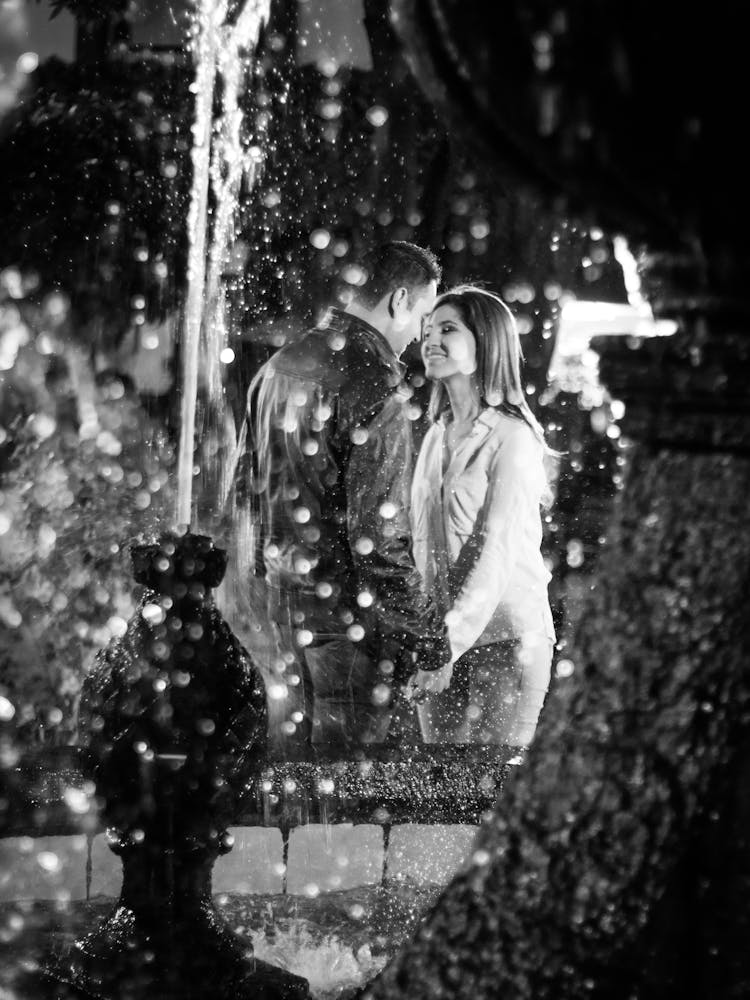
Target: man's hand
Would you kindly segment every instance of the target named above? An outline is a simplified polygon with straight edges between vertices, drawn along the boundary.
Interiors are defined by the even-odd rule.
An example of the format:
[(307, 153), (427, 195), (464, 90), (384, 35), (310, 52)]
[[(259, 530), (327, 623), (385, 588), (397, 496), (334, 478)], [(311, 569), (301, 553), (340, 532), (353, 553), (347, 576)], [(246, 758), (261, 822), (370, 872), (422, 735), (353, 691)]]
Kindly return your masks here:
[(408, 680), (405, 695), (408, 701), (423, 701), (427, 694), (431, 692), (438, 693), (448, 689), (452, 678), (453, 668), (453, 663), (448, 663), (437, 670), (431, 671), (418, 669)]

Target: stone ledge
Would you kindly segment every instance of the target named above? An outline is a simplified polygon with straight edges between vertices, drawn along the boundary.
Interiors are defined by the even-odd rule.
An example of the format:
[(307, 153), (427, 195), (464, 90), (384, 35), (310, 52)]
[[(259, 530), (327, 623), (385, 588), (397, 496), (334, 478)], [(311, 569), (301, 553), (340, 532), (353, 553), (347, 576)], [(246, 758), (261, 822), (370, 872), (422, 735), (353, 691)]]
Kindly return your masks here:
[[(292, 828), (312, 823), (390, 824), (407, 822), (429, 824), (479, 824), (483, 813), (492, 808), (510, 769), (522, 759), (519, 749), (505, 746), (409, 746), (391, 747), (383, 745), (357, 754), (358, 759), (341, 759), (340, 748), (310, 748), (309, 754), (283, 760), (267, 757), (243, 798), (233, 825)], [(0, 773), (0, 801), (5, 804), (0, 817), (0, 837), (94, 834), (103, 829), (94, 797), (85, 794), (84, 750), (73, 746), (28, 752)]]

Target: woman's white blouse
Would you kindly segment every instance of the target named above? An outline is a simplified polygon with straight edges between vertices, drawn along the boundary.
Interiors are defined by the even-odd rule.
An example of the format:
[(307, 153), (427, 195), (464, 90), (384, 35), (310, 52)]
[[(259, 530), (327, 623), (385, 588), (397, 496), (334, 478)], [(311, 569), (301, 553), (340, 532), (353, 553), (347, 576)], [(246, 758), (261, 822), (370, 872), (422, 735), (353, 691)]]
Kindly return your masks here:
[(454, 661), (473, 646), (510, 639), (534, 639), (541, 634), (554, 642), (555, 636), (547, 591), (550, 575), (541, 556), (542, 529), (540, 505), (546, 486), (543, 448), (527, 423), (489, 407), (478, 416), (468, 437), (459, 444), (443, 474), (443, 452), (447, 421), (437, 421), (427, 432), (420, 450), (413, 478), (411, 512), (415, 561), (425, 586), (445, 612)]

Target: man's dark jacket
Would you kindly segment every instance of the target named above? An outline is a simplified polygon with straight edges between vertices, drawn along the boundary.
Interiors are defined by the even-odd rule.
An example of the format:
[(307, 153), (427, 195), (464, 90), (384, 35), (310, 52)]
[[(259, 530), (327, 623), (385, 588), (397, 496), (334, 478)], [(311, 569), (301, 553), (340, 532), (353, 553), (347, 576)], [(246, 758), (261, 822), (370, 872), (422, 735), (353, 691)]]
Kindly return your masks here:
[(321, 325), (277, 352), (260, 370), (250, 386), (235, 483), (237, 504), (250, 516), (253, 571), (266, 577), (270, 616), (278, 621), (281, 607), (292, 608), (298, 628), (309, 630), (317, 640), (348, 634), (374, 657), (394, 659), (402, 676), (413, 667), (413, 652), (421, 669), (435, 669), (450, 658), (444, 628), (423, 596), (411, 553), (409, 502), (413, 457), (412, 431), (407, 409), (409, 393), (403, 382), (403, 368), (384, 337), (368, 323), (338, 310), (332, 310)]

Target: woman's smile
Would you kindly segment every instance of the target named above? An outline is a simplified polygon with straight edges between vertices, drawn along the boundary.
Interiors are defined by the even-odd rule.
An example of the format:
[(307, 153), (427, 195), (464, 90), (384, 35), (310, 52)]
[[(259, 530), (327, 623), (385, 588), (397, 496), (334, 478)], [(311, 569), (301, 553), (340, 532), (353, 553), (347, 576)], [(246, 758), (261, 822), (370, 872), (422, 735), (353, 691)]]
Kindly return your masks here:
[(426, 323), (423, 336), (422, 355), (426, 376), (445, 379), (454, 374), (468, 375), (476, 370), (476, 343), (473, 333), (463, 322), (457, 312), (452, 306), (446, 305), (435, 310)]

